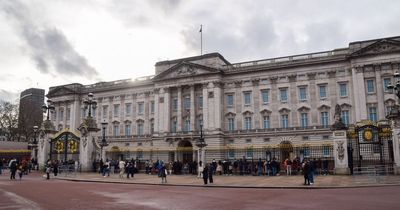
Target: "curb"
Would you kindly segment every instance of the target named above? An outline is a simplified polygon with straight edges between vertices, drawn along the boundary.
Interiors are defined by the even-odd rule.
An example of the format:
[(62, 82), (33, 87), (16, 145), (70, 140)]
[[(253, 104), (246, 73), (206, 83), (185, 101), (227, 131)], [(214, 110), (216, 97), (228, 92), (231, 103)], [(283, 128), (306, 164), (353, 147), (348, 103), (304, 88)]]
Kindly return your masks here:
[(54, 177), (53, 179), (76, 182), (100, 183), (111, 184), (139, 185), (158, 186), (164, 186), (185, 187), (218, 188), (246, 189), (306, 189), (308, 190), (327, 189), (360, 188), (386, 187), (400, 186), (400, 183), (388, 184), (387, 183), (381, 184), (354, 185), (348, 186), (240, 186), (234, 185), (230, 186), (224, 185), (203, 185), (181, 184), (173, 184), (165, 183), (167, 184), (157, 183), (153, 183), (131, 182), (126, 182), (107, 180), (101, 180), (81, 179), (62, 177)]

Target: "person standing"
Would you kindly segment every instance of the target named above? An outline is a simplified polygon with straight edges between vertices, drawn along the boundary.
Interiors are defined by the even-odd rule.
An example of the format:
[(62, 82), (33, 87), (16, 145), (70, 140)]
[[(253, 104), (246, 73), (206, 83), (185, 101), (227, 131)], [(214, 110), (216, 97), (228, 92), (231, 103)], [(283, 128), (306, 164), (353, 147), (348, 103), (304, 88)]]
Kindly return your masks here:
[(19, 176), (19, 180), (22, 180), (22, 178), (24, 171), (24, 166), (21, 164), (23, 163), (19, 164), (17, 168), (17, 172)]
[(202, 161), (199, 161), (198, 172), (198, 178), (201, 178), (202, 177), (204, 168), (203, 169)]
[(210, 168), (208, 169), (209, 171), (209, 178), (208, 176), (209, 180), (209, 183), (212, 184), (213, 182), (213, 174), (215, 170), (213, 169), (213, 165), (215, 164), (210, 165)]
[(2, 174), (2, 170), (4, 166), (4, 160), (2, 159), (0, 159), (0, 176)]
[(164, 163), (162, 163), (160, 170), (161, 183), (167, 183), (167, 173), (166, 168)]
[(205, 165), (202, 171), (203, 181), (204, 181), (204, 185), (207, 185), (208, 179), (209, 169), (207, 165)]
[(302, 167), (303, 168), (304, 178), (304, 185), (310, 185), (310, 181), (309, 177), (310, 173), (310, 165), (308, 161), (306, 160), (304, 160)]
[(53, 164), (53, 171), (55, 178), (58, 174), (58, 160), (55, 160)]
[(51, 169), (51, 165), (49, 164), (47, 164), (46, 167), (46, 172), (47, 178), (45, 179), (49, 180), (50, 178)]
[(119, 177), (122, 178), (123, 178), (125, 170), (125, 161), (123, 161), (122, 158), (119, 162), (119, 171), (120, 169), (119, 173)]

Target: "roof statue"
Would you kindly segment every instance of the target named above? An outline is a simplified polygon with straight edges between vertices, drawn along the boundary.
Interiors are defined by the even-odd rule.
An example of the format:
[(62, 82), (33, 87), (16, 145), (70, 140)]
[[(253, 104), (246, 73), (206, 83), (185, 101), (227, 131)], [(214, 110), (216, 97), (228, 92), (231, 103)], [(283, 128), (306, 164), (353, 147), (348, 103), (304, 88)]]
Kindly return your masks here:
[(336, 104), (335, 109), (335, 113), (334, 117), (335, 121), (331, 128), (333, 130), (347, 130), (347, 126), (342, 122), (341, 113), (341, 108), (339, 104)]

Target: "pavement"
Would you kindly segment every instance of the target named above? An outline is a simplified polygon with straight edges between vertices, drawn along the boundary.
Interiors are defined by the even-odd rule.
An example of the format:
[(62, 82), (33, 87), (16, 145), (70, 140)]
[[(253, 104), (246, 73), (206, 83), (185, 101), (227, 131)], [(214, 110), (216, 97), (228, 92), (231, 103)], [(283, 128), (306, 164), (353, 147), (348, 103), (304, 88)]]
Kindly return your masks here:
[(344, 175), (319, 175), (315, 176), (313, 185), (304, 185), (304, 179), (302, 175), (296, 175), (288, 176), (284, 175), (276, 176), (239, 176), (235, 175), (231, 176), (227, 176), (223, 175), (219, 176), (213, 176), (214, 183), (205, 185), (204, 186), (203, 179), (193, 175), (167, 175), (167, 183), (161, 183), (161, 179), (156, 175), (149, 175), (141, 173), (135, 174), (134, 178), (127, 179), (126, 175), (121, 179), (118, 174), (110, 174), (110, 176), (104, 177), (97, 173), (73, 173), (71, 174), (60, 174), (56, 177), (52, 176), (52, 178), (63, 180), (82, 182), (116, 183), (123, 184), (161, 185), (170, 186), (211, 187), (236, 188), (278, 188), (301, 189), (315, 189), (338, 188), (353, 188), (368, 187), (391, 186), (400, 186), (400, 175)]

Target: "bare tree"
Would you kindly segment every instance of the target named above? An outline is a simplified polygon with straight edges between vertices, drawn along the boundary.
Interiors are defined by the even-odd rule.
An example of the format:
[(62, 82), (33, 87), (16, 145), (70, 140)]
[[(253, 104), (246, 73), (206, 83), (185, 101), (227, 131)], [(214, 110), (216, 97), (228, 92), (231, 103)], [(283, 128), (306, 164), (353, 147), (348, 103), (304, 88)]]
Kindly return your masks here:
[(18, 129), (18, 104), (13, 104), (9, 102), (1, 101), (0, 102), (0, 128), (2, 132), (3, 135), (5, 136), (6, 140), (13, 141), (19, 141), (20, 139), (20, 133)]

